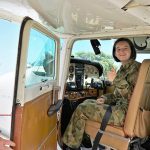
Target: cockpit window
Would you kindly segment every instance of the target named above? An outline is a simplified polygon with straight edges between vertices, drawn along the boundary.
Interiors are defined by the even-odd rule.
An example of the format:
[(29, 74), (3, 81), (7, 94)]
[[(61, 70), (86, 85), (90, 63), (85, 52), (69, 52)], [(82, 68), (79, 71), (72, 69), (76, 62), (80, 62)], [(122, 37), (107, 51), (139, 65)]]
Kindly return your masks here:
[[(91, 45), (90, 40), (79, 40), (74, 42), (72, 53), (72, 57), (81, 59), (88, 60), (96, 62), (99, 62), (103, 67), (104, 72), (103, 73), (104, 76), (107, 77), (107, 72), (108, 72), (113, 68), (117, 71), (121, 64), (117, 62), (115, 62), (112, 56), (112, 51), (114, 43), (116, 39), (99, 39), (100, 45), (101, 45), (100, 48), (101, 53), (97, 55), (95, 55), (94, 51)], [(141, 62), (145, 59), (149, 59), (150, 57), (150, 38), (142, 36), (143, 37), (139, 37), (133, 38), (135, 37), (129, 37), (129, 38), (133, 43), (134, 44), (137, 51), (137, 56), (136, 60), (140, 62)], [(145, 45), (145, 39), (147, 43), (146, 47)], [(137, 44), (139, 46), (137, 47)], [(144, 47), (146, 49), (143, 49)], [(136, 41), (136, 45), (135, 44)], [(140, 49), (141, 47), (142, 49)]]
[(31, 29), (30, 34), (29, 44), (28, 51), (27, 63), (26, 76), (26, 86), (27, 86), (39, 83), (43, 80), (53, 80), (55, 77), (55, 55), (56, 47), (55, 40), (46, 36), (45, 34), (41, 33), (35, 29)]
[(109, 71), (113, 68), (117, 69), (119, 65), (114, 60), (112, 56), (112, 47), (114, 43), (115, 39), (110, 39), (112, 40), (99, 40), (99, 41), (101, 45), (100, 50), (100, 54), (96, 55), (95, 54), (90, 42), (90, 40), (79, 40), (74, 43), (72, 53), (72, 57), (86, 60), (89, 60), (93, 62), (99, 62), (102, 66), (103, 64), (104, 71), (104, 75), (106, 75), (108, 71)]

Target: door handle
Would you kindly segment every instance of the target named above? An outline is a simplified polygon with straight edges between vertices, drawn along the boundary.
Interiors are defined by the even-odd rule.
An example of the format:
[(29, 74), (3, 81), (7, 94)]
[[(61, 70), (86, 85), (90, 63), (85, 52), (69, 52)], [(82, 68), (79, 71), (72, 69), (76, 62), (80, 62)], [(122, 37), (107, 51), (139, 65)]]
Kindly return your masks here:
[(50, 116), (59, 111), (59, 110), (62, 105), (62, 100), (59, 100), (55, 103), (57, 104), (52, 104), (49, 108), (47, 113), (48, 115), (49, 116)]
[(60, 90), (60, 86), (53, 86), (53, 100), (52, 104), (55, 104), (57, 100), (57, 95)]

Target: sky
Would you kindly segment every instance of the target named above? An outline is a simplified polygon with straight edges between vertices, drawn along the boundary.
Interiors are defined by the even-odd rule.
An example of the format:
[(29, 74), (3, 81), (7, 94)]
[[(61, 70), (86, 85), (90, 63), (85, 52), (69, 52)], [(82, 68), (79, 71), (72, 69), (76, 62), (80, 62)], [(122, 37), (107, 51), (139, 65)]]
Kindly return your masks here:
[(16, 62), (17, 53), (18, 47), (19, 31), (20, 26), (18, 24), (14, 23), (4, 20), (0, 19), (0, 53), (1, 51), (0, 58), (0, 76), (3, 73), (7, 72), (14, 70), (14, 69)]
[[(18, 47), (19, 32), (20, 28), (18, 24), (4, 20), (0, 19), (0, 62), (0, 114), (6, 114), (10, 115), (12, 110), (13, 96), (14, 82), (15, 77), (14, 75), (16, 67), (16, 62)], [(0, 116), (0, 129), (4, 132), (1, 134), (3, 134), (9, 137), (10, 130), (11, 126), (11, 116)]]
[[(93, 49), (89, 40), (84, 40), (82, 41), (76, 41), (73, 47), (73, 51), (76, 52), (79, 50), (84, 50), (89, 51), (94, 53)], [(115, 40), (109, 41), (111, 40), (106, 40), (104, 41), (100, 41), (101, 45), (100, 50), (101, 48), (101, 51), (107, 54), (112, 54), (112, 48), (114, 41)]]

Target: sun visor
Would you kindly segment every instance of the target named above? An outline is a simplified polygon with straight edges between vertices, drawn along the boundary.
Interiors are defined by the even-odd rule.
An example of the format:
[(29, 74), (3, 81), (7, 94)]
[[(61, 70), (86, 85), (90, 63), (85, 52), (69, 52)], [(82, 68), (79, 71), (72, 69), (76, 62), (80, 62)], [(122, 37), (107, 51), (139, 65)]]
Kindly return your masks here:
[(136, 7), (129, 8), (128, 7), (127, 12), (137, 17), (138, 18), (139, 18), (145, 22), (148, 23), (150, 23), (150, 16), (149, 18), (150, 14), (150, 7), (146, 6), (138, 6)]
[(111, 3), (125, 11), (130, 14), (140, 19), (146, 23), (148, 23), (149, 25), (150, 21), (150, 4), (149, 0), (142, 0), (144, 1), (138, 0), (127, 0), (113, 1), (109, 0)]
[(120, 1), (113, 0), (109, 0), (111, 3), (120, 8), (121, 8), (128, 4), (131, 0), (118, 0)]

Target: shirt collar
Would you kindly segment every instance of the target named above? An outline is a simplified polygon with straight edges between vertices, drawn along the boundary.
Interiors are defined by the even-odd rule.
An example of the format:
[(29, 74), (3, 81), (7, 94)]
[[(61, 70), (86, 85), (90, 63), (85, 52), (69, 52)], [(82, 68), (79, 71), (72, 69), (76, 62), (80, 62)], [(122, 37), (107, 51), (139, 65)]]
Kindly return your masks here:
[(125, 65), (121, 65), (121, 69), (120, 67), (121, 71), (123, 69), (124, 70), (125, 68), (125, 70), (129, 68), (133, 63), (135, 60), (132, 59), (128, 61)]

